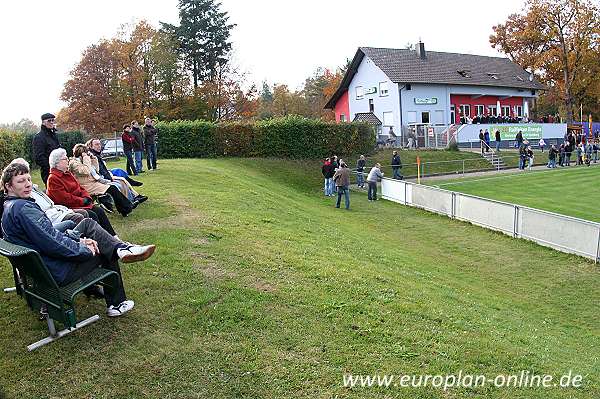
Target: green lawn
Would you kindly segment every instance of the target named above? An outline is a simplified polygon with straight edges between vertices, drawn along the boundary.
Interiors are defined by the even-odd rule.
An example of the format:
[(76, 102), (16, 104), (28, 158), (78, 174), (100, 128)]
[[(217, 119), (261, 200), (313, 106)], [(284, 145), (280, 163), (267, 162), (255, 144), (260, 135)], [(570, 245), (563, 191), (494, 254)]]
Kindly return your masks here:
[(600, 196), (600, 167), (573, 166), (566, 168), (559, 168), (552, 170), (545, 170), (518, 172), (514, 174), (492, 176), (488, 177), (465, 178), (443, 181), (431, 181), (426, 183), (446, 189), (546, 210), (593, 221), (600, 222), (600, 206), (597, 200)]
[[(102, 320), (30, 354), (24, 347), (45, 336), (45, 327), (15, 294), (0, 294), (0, 397), (16, 398), (438, 398), (596, 398), (600, 396), (598, 267), (586, 260), (431, 213), (385, 201), (368, 202), (364, 193), (352, 192), (352, 210), (334, 209), (332, 199), (322, 196), (319, 162), (241, 159), (160, 160), (159, 171), (142, 175), (142, 192), (151, 198), (126, 219), (111, 215), (119, 235), (130, 242), (157, 243), (157, 254), (147, 262), (122, 265), (128, 295), (137, 302), (134, 310), (121, 318), (107, 319), (102, 301), (79, 299), (79, 318), (100, 312)], [(518, 373), (522, 370), (559, 376), (570, 371), (583, 375), (583, 388), (463, 388), (446, 391), (430, 388), (344, 388), (342, 374), (451, 374), (460, 372), (492, 376)], [(0, 260), (0, 285), (12, 285), (8, 264)], [(553, 188), (543, 187), (542, 197)], [(557, 184), (556, 195), (564, 190)]]

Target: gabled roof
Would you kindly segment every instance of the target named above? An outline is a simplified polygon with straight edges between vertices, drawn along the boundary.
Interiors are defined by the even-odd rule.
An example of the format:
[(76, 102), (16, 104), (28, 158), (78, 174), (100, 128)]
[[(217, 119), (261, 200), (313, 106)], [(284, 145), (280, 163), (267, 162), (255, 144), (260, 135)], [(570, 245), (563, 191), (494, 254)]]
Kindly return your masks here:
[(333, 109), (340, 96), (346, 91), (362, 60), (366, 56), (387, 75), (390, 80), (395, 83), (426, 83), (502, 87), (532, 90), (543, 90), (547, 88), (535, 79), (529, 80), (530, 74), (518, 65), (507, 58), (427, 51), (425, 58), (420, 58), (415, 50), (360, 47), (346, 73), (339, 88), (328, 102), (325, 108)]
[(371, 125), (378, 126), (378, 125), (382, 125), (382, 123), (374, 113), (370, 112), (366, 113), (356, 113), (353, 122), (365, 122)]

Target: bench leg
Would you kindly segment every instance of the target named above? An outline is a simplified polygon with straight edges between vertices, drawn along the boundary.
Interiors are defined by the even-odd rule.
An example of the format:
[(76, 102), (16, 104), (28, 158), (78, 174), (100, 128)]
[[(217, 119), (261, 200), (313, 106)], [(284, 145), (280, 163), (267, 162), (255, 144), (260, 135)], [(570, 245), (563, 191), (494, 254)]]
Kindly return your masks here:
[(8, 293), (17, 291), (16, 290), (16, 287), (8, 287), (3, 289), (4, 293)]
[(57, 332), (54, 325), (54, 321), (50, 318), (48, 318), (48, 325), (50, 334), (51, 335), (47, 337), (30, 345), (27, 347), (28, 351), (32, 351), (38, 348), (56, 340), (78, 329), (95, 322), (100, 319), (100, 315), (94, 315), (82, 321), (77, 323), (75, 327), (70, 329), (64, 329)]

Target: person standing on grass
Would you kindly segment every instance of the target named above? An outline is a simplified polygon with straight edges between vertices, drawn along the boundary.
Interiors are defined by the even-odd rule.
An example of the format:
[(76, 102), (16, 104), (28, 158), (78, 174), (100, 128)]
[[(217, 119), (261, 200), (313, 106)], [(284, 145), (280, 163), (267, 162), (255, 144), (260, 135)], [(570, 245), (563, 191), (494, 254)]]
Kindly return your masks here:
[(364, 188), (364, 170), (366, 163), (366, 161), (364, 155), (360, 155), (360, 156), (357, 162), (357, 169), (356, 167), (357, 175), (357, 186), (360, 188)]
[(500, 131), (498, 130), (496, 130), (495, 134), (496, 148), (496, 152), (498, 152), (500, 151), (501, 139)]
[(123, 147), (123, 151), (126, 157), (126, 170), (129, 175), (136, 175), (138, 174), (136, 170), (135, 164), (133, 158), (133, 143), (135, 139), (131, 134), (131, 128), (129, 124), (124, 124), (123, 127), (122, 139)]
[(598, 139), (595, 139), (593, 144), (592, 147), (592, 152), (593, 154), (592, 159), (594, 163), (596, 163), (598, 159), (598, 151), (600, 148), (599, 144)]
[(565, 155), (565, 143), (562, 143), (559, 148), (559, 166), (564, 167)]
[(142, 136), (138, 122), (134, 120), (131, 123), (131, 135), (134, 139), (132, 146), (134, 154), (135, 160), (135, 166), (137, 174), (143, 173), (142, 159), (143, 155), (143, 141)]
[(145, 124), (143, 129), (146, 152), (147, 170), (156, 170), (157, 156), (157, 151), (155, 141), (157, 130), (154, 126), (152, 118), (145, 117)]
[(555, 146), (556, 145), (551, 145), (551, 146), (548, 153), (548, 163), (547, 167), (550, 168), (556, 168), (556, 156), (558, 152), (558, 151)]
[(542, 154), (544, 151), (544, 147), (546, 144), (543, 138), (540, 138), (539, 142), (539, 146), (541, 150)]
[(334, 180), (338, 190), (338, 196), (336, 204), (336, 208), (340, 208), (340, 206), (342, 195), (344, 195), (345, 199), (345, 208), (348, 210), (350, 206), (349, 190), (350, 176), (350, 171), (345, 162), (341, 161), (340, 166), (334, 175), (333, 180)]
[(523, 138), (522, 131), (519, 130), (516, 136), (515, 135), (516, 147), (519, 148), (520, 148), (523, 142)]
[(33, 137), (33, 154), (35, 163), (40, 167), (41, 176), (43, 183), (47, 186), (48, 177), (50, 173), (49, 156), (54, 149), (60, 148), (60, 143), (56, 131), (55, 116), (50, 113), (46, 113), (41, 116), (42, 123), (40, 131)]
[(376, 163), (374, 167), (370, 171), (367, 177), (368, 189), (368, 201), (377, 201), (377, 182), (381, 181), (384, 175), (380, 170), (381, 166), (380, 163)]
[(526, 147), (528, 148), (527, 149), (526, 151), (528, 162), (528, 170), (530, 170), (534, 163), (534, 154), (532, 149), (530, 145)]
[(397, 151), (393, 151), (393, 156), (391, 162), (392, 167), (393, 171), (393, 178), (396, 179), (403, 180), (403, 176), (401, 175), (400, 170), (402, 168), (402, 164), (401, 159)]
[(519, 167), (520, 171), (525, 169), (525, 164), (527, 156), (527, 145), (528, 143), (529, 142), (525, 141), (520, 144), (519, 149)]
[(330, 158), (326, 158), (322, 167), (322, 174), (324, 178), (324, 190), (325, 196), (333, 196), (333, 187), (332, 189), (334, 170)]

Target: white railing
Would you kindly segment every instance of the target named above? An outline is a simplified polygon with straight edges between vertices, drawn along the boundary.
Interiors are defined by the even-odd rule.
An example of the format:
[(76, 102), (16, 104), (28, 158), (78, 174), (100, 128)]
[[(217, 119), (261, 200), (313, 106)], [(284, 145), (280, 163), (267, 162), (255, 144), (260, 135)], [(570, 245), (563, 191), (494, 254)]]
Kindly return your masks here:
[(382, 197), (391, 201), (445, 215), (451, 218), (465, 221), (518, 238), (526, 239), (562, 252), (574, 254), (588, 258), (598, 262), (600, 247), (600, 224), (585, 220), (519, 205), (502, 202), (428, 186), (392, 179), (384, 178), (382, 182)]

